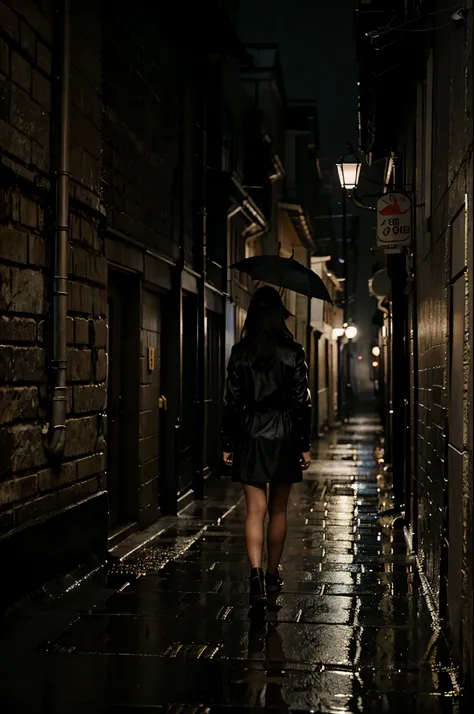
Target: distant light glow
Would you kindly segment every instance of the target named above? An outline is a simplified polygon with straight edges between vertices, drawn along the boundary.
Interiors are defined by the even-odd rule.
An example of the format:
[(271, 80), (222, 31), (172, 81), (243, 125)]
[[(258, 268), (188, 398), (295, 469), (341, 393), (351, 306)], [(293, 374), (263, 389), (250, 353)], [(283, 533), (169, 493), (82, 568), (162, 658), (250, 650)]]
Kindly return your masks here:
[(349, 340), (353, 339), (357, 336), (358, 332), (357, 326), (353, 325), (349, 325), (345, 330), (345, 335)]
[(374, 346), (372, 349), (372, 354), (376, 357), (378, 357), (379, 356), (381, 351), (379, 346)]
[(372, 363), (372, 367), (375, 368), (377, 368), (379, 366), (379, 362), (377, 361), (373, 361)]

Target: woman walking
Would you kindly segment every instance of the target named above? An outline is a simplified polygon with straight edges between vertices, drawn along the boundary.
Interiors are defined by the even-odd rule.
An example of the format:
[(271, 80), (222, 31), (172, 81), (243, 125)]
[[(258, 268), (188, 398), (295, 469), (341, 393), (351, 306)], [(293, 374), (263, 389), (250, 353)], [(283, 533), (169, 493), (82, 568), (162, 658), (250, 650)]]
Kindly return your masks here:
[[(279, 293), (268, 285), (257, 290), (250, 304), (242, 340), (234, 346), (229, 361), (225, 400), (223, 438), (223, 456), (225, 464), (233, 467), (233, 480), (243, 484), (247, 507), (245, 526), (245, 539), (250, 568), (250, 604), (265, 604), (267, 592), (279, 593), (282, 585), (279, 570), (287, 529), (287, 506), (292, 484), (302, 480), (302, 472), (310, 466), (310, 420), (311, 404), (304, 350), (293, 338), (285, 323), (290, 314), (284, 306)], [(267, 571), (265, 576), (262, 569), (264, 537), (264, 524), (267, 511), (269, 515), (267, 534)]]

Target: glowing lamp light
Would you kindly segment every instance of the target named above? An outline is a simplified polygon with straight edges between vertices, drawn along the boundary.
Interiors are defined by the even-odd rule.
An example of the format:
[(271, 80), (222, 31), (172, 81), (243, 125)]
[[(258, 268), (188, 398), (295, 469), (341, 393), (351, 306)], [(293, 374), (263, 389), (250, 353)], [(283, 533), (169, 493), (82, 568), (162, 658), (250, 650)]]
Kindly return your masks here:
[(358, 332), (358, 331), (357, 327), (353, 325), (349, 325), (345, 330), (345, 335), (349, 340), (353, 339), (357, 336)]
[(343, 156), (339, 164), (336, 164), (340, 183), (343, 189), (352, 190), (357, 187), (359, 180), (361, 168), (361, 163), (357, 161), (356, 156)]
[(378, 357), (379, 356), (381, 351), (379, 346), (374, 346), (372, 349), (372, 354), (374, 357)]
[(344, 329), (342, 328), (333, 328), (332, 333), (332, 339), (335, 340), (336, 340), (344, 335)]
[(373, 361), (372, 363), (372, 367), (375, 368), (377, 368), (379, 366), (379, 362), (377, 361)]
[(363, 358), (360, 354), (358, 357), (359, 362), (360, 361), (364, 360), (363, 359)]

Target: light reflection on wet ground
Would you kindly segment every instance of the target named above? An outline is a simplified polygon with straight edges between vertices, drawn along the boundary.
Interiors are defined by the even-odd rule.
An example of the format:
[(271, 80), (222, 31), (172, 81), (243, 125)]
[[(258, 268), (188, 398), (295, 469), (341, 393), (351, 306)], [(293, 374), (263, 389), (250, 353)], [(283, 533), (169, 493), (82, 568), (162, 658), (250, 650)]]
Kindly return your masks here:
[(250, 612), (247, 606), (247, 567), (242, 529), (244, 511), (238, 487), (221, 482), (214, 484), (207, 502), (193, 505), (152, 544), (113, 569), (97, 603), (81, 612), (61, 631), (48, 639), (30, 661), (37, 669), (36, 697), (10, 684), (11, 712), (155, 712), (186, 713), (260, 710), (315, 712), (425, 712), (431, 714), (457, 712), (458, 695), (445, 640), (433, 630), (414, 561), (407, 553), (402, 532), (378, 527), (377, 514), (392, 504), (389, 480), (374, 469), (373, 452), (377, 422), (369, 418), (360, 418), (317, 444), (316, 459), (303, 484), (294, 487), (289, 512), (290, 530), (283, 562), (285, 589), (264, 611)]

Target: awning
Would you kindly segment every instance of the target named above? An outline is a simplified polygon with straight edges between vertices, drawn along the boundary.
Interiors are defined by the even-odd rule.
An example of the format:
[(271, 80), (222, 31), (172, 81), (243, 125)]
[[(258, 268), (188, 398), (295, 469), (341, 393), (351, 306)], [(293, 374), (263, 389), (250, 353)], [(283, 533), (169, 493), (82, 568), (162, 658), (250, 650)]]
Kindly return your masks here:
[(252, 233), (268, 231), (268, 222), (264, 214), (238, 180), (235, 176), (231, 176), (230, 183), (231, 197), (236, 205), (228, 211), (230, 216), (240, 213), (251, 226), (255, 225), (255, 231), (251, 231)]

